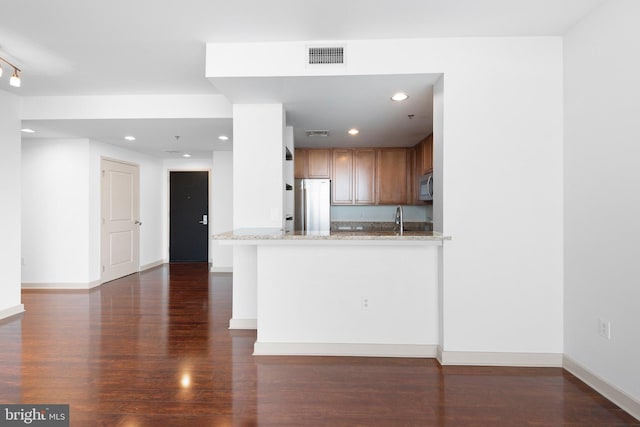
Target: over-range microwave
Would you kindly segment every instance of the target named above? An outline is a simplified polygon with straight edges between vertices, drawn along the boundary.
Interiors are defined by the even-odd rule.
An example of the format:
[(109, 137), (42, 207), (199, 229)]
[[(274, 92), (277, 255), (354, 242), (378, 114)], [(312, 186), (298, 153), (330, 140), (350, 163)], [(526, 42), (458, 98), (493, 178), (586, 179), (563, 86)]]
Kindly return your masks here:
[(428, 173), (423, 175), (420, 179), (419, 184), (419, 200), (424, 201), (429, 201), (433, 200), (433, 173)]

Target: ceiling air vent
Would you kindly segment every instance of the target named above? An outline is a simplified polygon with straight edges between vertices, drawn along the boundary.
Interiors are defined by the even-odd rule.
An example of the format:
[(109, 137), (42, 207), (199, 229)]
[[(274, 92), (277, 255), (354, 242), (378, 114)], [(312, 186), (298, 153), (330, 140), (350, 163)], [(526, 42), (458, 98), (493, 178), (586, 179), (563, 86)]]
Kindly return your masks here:
[(328, 137), (329, 135), (329, 131), (327, 130), (308, 130), (307, 129), (306, 134), (308, 137)]
[(308, 47), (308, 64), (311, 65), (334, 64), (345, 64), (344, 50), (344, 46), (335, 46), (333, 47)]

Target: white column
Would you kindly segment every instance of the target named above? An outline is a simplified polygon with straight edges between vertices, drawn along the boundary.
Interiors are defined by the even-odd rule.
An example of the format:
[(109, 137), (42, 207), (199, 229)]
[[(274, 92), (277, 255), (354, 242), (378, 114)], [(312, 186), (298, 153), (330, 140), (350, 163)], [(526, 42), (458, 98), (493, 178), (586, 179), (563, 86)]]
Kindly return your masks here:
[[(282, 104), (235, 104), (233, 108), (233, 136), (234, 142), (233, 165), (233, 228), (281, 228), (283, 216), (283, 155), (284, 133), (284, 109)], [(250, 247), (234, 247), (233, 258), (233, 315), (229, 326), (233, 329), (256, 329), (257, 304), (256, 247)]]
[(0, 198), (2, 202), (2, 211), (0, 225), (0, 235), (2, 239), (0, 246), (0, 319), (24, 311), (24, 307), (21, 303), (21, 201), (20, 183), (21, 179), (21, 142), (20, 133), (19, 102), (17, 97), (0, 90), (0, 146), (2, 146), (2, 154), (0, 158)]

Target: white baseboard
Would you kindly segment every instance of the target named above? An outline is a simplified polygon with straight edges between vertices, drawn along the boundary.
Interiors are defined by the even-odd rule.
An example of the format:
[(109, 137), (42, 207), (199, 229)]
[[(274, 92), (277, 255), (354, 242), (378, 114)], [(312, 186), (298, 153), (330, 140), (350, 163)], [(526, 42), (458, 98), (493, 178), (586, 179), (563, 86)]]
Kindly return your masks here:
[(88, 282), (66, 282), (50, 283), (46, 282), (36, 283), (22, 283), (21, 286), (22, 289), (56, 290), (83, 290), (91, 289), (101, 285), (100, 279), (96, 281)]
[(1, 310), (0, 311), (0, 319), (4, 319), (24, 312), (25, 311), (24, 306), (23, 304), (18, 304), (18, 305)]
[(240, 319), (232, 318), (229, 322), (229, 329), (234, 329), (257, 330), (257, 319)]
[(436, 356), (437, 345), (385, 344), (359, 344), (337, 343), (272, 343), (256, 342), (254, 345), (254, 355), (319, 356), (346, 356), (369, 357), (392, 357), (415, 358), (432, 358)]
[(168, 262), (165, 260), (159, 260), (154, 262), (143, 265), (140, 266), (139, 271), (141, 272), (160, 266)]
[(227, 267), (223, 266), (219, 267), (214, 267), (212, 266), (210, 270), (210, 272), (215, 273), (232, 273), (233, 271), (233, 267), (229, 266)]
[(497, 352), (468, 352), (444, 351), (438, 346), (437, 353), (438, 362), (442, 365), (457, 365), (480, 366), (505, 366), (528, 367), (563, 367), (563, 355), (560, 353), (519, 353)]
[[(74, 290), (91, 289), (101, 285), (103, 283), (99, 280), (88, 282), (26, 282), (21, 284), (22, 289), (53, 290)], [(154, 262), (140, 266), (139, 271), (142, 272), (162, 265), (166, 263), (165, 260), (159, 260)]]
[(571, 358), (565, 355), (563, 359), (563, 367), (575, 376), (635, 418), (640, 420), (640, 401), (634, 398), (583, 366)]

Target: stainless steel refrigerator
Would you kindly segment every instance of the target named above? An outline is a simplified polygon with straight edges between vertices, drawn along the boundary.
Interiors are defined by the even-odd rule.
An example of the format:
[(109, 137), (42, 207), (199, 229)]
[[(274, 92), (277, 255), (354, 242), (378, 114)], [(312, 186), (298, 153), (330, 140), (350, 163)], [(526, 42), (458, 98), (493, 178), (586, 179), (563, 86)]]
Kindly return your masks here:
[(311, 232), (330, 231), (330, 215), (331, 193), (330, 179), (296, 179), (295, 184), (294, 203), (295, 201), (294, 224), (295, 230)]

